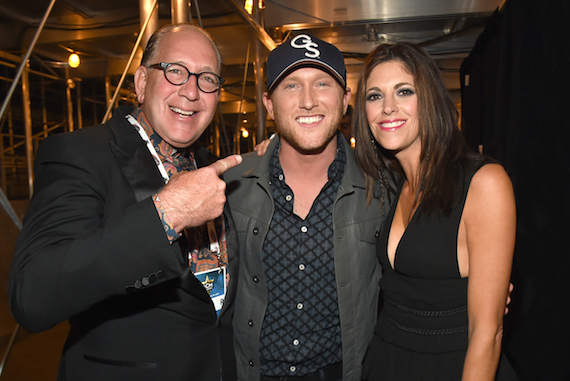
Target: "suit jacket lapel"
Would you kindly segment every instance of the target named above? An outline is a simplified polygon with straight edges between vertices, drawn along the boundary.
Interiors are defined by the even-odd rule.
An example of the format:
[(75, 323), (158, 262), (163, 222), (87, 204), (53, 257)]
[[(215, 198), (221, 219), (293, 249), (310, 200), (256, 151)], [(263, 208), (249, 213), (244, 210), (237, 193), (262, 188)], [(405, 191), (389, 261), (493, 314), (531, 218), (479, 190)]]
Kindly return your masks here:
[(109, 127), (115, 136), (115, 141), (110, 141), (110, 146), (125, 177), (129, 183), (134, 193), (137, 202), (149, 197), (156, 193), (164, 184), (162, 177), (152, 157), (148, 151), (145, 144), (133, 127), (124, 117), (131, 110), (121, 107), (115, 111), (114, 115), (108, 123)]

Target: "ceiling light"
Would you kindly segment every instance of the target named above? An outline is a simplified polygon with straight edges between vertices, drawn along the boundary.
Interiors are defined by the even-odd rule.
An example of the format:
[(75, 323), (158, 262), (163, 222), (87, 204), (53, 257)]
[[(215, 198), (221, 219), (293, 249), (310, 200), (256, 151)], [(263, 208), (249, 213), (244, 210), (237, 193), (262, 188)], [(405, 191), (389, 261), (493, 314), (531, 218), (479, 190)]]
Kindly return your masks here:
[(245, 0), (244, 7), (247, 13), (251, 15), (253, 10), (253, 0)]
[(80, 65), (81, 61), (79, 55), (76, 53), (72, 53), (69, 55), (68, 62), (68, 63), (70, 67), (75, 69), (76, 68)]

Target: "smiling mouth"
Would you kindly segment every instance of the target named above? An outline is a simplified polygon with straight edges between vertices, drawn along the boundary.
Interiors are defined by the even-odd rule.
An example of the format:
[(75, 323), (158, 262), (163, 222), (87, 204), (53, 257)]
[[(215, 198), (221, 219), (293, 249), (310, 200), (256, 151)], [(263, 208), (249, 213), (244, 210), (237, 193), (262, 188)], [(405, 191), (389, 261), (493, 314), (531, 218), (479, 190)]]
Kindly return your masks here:
[(399, 127), (405, 123), (405, 121), (401, 120), (400, 121), (388, 122), (384, 123), (380, 123), (380, 125), (381, 127), (386, 129), (395, 128)]
[(325, 117), (322, 116), (313, 116), (309, 117), (299, 117), (295, 119), (298, 123), (305, 124), (311, 124), (316, 123), (320, 121)]
[(193, 116), (195, 113), (195, 111), (185, 111), (178, 108), (172, 107), (170, 107), (171, 111), (172, 111), (179, 114), (183, 116)]

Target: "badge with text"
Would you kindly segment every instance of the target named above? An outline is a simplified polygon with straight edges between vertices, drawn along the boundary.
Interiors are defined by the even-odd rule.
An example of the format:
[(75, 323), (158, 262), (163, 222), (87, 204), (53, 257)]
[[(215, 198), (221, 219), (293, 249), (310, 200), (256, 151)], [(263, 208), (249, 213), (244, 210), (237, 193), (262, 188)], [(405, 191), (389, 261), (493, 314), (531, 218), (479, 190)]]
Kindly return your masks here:
[(224, 302), (226, 291), (226, 266), (214, 268), (206, 271), (199, 272), (194, 274), (204, 287), (212, 300), (218, 316), (222, 308)]

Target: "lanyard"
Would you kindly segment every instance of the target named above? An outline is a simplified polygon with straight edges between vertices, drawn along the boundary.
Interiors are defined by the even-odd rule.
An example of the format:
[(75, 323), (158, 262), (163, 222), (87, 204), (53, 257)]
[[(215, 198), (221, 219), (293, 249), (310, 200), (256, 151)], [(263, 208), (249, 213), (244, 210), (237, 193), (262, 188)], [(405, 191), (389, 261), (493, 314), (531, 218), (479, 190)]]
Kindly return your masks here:
[[(162, 161), (144, 129), (139, 123), (131, 114), (126, 115), (126, 119), (134, 126), (136, 131), (138, 132), (142, 139), (146, 144), (147, 149), (153, 158), (161, 175), (163, 178), (165, 185), (169, 180), (169, 176)], [(210, 248), (211, 252), (220, 257), (221, 253), (217, 234), (214, 221), (207, 222), (208, 235), (210, 243)]]

